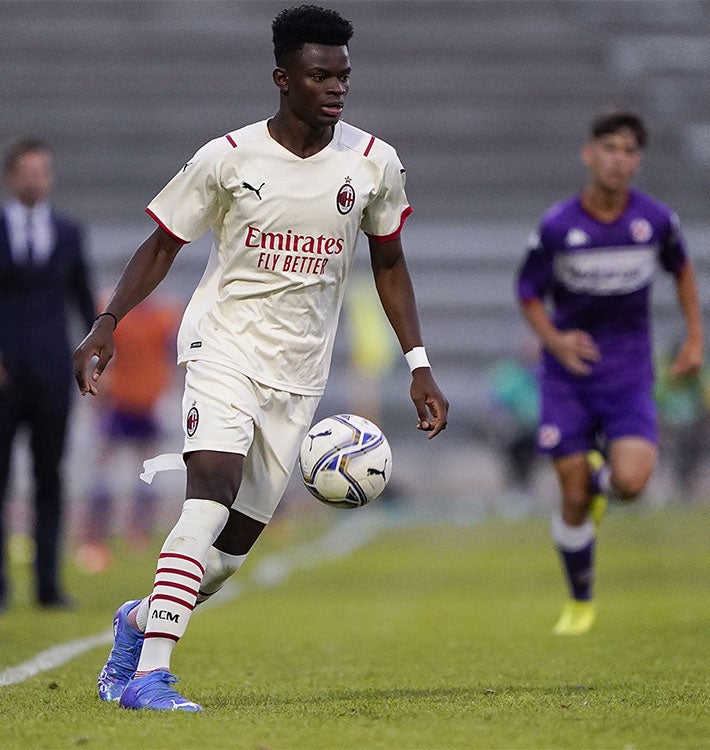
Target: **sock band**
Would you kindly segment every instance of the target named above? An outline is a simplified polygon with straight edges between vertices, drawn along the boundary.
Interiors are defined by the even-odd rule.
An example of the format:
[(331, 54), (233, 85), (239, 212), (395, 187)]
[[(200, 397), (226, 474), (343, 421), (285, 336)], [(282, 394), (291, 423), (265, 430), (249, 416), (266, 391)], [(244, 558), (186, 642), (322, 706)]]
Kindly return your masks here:
[(568, 551), (577, 551), (587, 546), (595, 537), (595, 531), (593, 523), (589, 519), (580, 526), (577, 527), (566, 524), (559, 513), (552, 517), (551, 530), (553, 541), (562, 549)]

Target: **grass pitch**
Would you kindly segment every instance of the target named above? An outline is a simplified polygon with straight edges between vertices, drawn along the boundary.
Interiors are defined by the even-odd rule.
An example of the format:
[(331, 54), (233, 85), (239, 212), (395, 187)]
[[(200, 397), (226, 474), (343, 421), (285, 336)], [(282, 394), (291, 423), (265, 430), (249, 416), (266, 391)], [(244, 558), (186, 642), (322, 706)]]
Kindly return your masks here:
[[(94, 681), (109, 647), (96, 648), (52, 670), (0, 689), (1, 748), (235, 748), (247, 750), (435, 750), (491, 748), (618, 748), (624, 750), (710, 747), (710, 597), (708, 593), (710, 510), (695, 507), (653, 512), (619, 509), (604, 520), (598, 548), (598, 622), (592, 634), (564, 639), (549, 634), (565, 596), (559, 563), (549, 541), (546, 519), (492, 520), (476, 526), (386, 526), (372, 541), (346, 556), (300, 566), (296, 557), (273, 557), (324, 533), (321, 515), (312, 526), (275, 525), (266, 534), (239, 575), (244, 587), (237, 598), (198, 613), (174, 655), (173, 670), (184, 678), (177, 688), (206, 709), (202, 715), (127, 712), (97, 700)], [(70, 568), (70, 587), (83, 603), (78, 613), (41, 613), (20, 602), (0, 619), (0, 674), (52, 645), (105, 631), (117, 604), (148, 591), (153, 575), (154, 550), (144, 556), (125, 556), (113, 570), (90, 576)], [(294, 570), (284, 580), (256, 581), (261, 562), (286, 559)], [(329, 520), (380, 511), (375, 507), (345, 512), (327, 511)]]

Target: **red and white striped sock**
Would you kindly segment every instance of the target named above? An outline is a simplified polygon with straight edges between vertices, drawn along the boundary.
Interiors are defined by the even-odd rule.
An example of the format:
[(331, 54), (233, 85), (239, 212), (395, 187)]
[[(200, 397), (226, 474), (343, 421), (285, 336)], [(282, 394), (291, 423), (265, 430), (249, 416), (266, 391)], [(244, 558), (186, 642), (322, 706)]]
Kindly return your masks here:
[(153, 590), (150, 599), (145, 637), (136, 673), (142, 673), (162, 668), (169, 669), (172, 650), (185, 632), (196, 601), (201, 581), (204, 574), (207, 552), (225, 525), (229, 512), (224, 505), (210, 500), (188, 499), (184, 504), (180, 518), (168, 536), (160, 552)]

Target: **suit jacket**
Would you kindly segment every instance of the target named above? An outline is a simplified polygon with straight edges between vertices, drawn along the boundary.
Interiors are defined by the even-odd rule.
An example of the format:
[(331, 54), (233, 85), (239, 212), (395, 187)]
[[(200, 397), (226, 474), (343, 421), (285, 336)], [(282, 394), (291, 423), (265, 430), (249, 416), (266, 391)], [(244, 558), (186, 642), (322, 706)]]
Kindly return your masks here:
[(73, 348), (70, 344), (68, 310), (73, 305), (80, 316), (84, 330), (88, 331), (96, 314), (95, 305), (83, 252), (81, 234), (79, 226), (53, 212), (52, 219), (55, 231), (55, 245), (44, 263), (29, 267), (18, 264), (13, 260), (4, 213), (0, 212), (0, 353), (3, 365), (14, 383), (27, 382), (49, 388), (60, 386), (71, 379)]

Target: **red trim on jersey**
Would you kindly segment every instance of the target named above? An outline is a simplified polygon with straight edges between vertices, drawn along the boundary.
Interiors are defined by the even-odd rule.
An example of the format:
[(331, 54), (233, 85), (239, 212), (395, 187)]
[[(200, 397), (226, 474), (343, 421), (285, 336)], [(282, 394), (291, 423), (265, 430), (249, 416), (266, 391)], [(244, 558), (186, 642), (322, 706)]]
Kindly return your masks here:
[(234, 148), (237, 148), (237, 144), (232, 137), (231, 134), (226, 134), (225, 137)]
[(176, 241), (182, 244), (189, 244), (189, 242), (179, 237), (168, 228), (157, 215), (148, 208), (146, 208), (145, 211), (168, 235)]
[(368, 156), (373, 145), (376, 139), (375, 136), (372, 136), (365, 150), (363, 155), (366, 157)]
[(182, 554), (172, 552), (162, 553), (159, 556), (159, 561), (168, 557), (180, 559), (193, 563), (202, 573), (204, 576), (205, 569), (198, 560)]
[(381, 243), (388, 242), (398, 237), (408, 216), (413, 213), (413, 209), (409, 206), (407, 206), (402, 213), (398, 228), (393, 233), (383, 236), (367, 235)]

